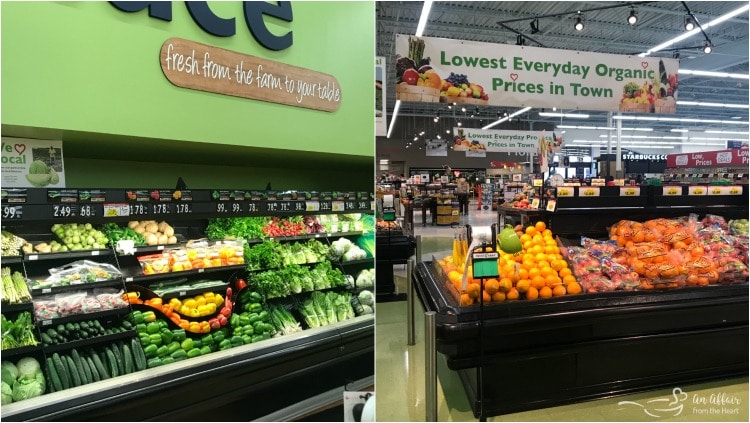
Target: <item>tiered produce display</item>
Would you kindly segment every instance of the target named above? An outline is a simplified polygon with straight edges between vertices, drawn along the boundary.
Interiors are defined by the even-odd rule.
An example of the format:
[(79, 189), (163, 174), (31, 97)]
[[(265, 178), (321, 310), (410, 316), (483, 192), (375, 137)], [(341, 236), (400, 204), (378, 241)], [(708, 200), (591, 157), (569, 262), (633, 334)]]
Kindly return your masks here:
[[(163, 219), (132, 220), (126, 223), (64, 222), (48, 226), (50, 234), (44, 235), (44, 223), (32, 229), (34, 235), (16, 235), (13, 226), (2, 232), (2, 295), (3, 405), (200, 356), (349, 319), (373, 312), (372, 303), (366, 308), (359, 305), (359, 295), (372, 287), (372, 255), (356, 245), (373, 246), (372, 221), (358, 212), (336, 215), (209, 218), (203, 239), (188, 239), (188, 228), (181, 231)], [(358, 254), (354, 263), (331, 253), (331, 244), (335, 241)], [(314, 315), (309, 314), (304, 304), (314, 297)], [(22, 367), (33, 368), (28, 374), (18, 370)], [(132, 241), (132, 245), (119, 245), (119, 241)]]

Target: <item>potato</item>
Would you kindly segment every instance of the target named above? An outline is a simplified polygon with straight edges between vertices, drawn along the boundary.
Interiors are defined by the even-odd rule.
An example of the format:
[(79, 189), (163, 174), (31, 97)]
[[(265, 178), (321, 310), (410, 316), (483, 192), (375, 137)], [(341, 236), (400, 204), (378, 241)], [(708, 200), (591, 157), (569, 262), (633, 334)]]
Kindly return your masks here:
[(163, 233), (165, 232), (165, 228), (169, 226), (165, 221), (161, 221), (163, 222), (158, 223), (157, 227), (159, 232)]
[(142, 234), (142, 235), (146, 233), (145, 226), (140, 224), (134, 228), (134, 231), (137, 233)]
[(131, 229), (133, 229), (139, 225), (139, 222), (137, 221), (129, 221), (128, 223), (128, 227)]
[(158, 232), (158, 225), (154, 223), (148, 223), (145, 228), (146, 232), (149, 233), (154, 234)]
[(156, 235), (152, 234), (148, 234), (145, 238), (146, 238), (146, 244), (150, 246), (157, 245), (158, 243), (158, 239)]
[(169, 235), (167, 244), (176, 244), (177, 242), (177, 238), (174, 236), (170, 236)]
[(162, 232), (169, 237), (175, 236), (174, 235), (174, 230), (171, 226), (167, 225)]
[(160, 235), (158, 238), (158, 243), (159, 245), (163, 245), (168, 243), (168, 237), (165, 235)]

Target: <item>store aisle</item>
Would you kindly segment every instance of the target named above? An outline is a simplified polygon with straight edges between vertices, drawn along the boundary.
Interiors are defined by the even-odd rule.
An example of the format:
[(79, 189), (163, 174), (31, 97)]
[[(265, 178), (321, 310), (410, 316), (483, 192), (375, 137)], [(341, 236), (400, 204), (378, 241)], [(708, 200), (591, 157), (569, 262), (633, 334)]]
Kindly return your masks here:
[[(663, 417), (654, 417), (644, 413), (643, 408), (633, 404), (617, 405), (624, 400), (646, 405), (649, 401), (672, 397), (672, 388), (622, 396), (489, 418), (488, 421), (720, 421), (748, 421), (748, 377), (736, 379), (682, 386), (678, 387), (687, 395), (680, 412), (674, 411), (670, 414), (655, 412)], [(377, 421), (425, 421), (424, 391), (424, 326), (423, 311), (418, 301), (416, 309), (416, 346), (406, 346), (406, 301), (378, 304), (376, 328), (376, 353)], [(476, 421), (471, 410), (462, 385), (457, 373), (448, 369), (443, 356), (438, 353), (438, 420), (443, 421)], [(733, 400), (740, 404), (727, 404)]]

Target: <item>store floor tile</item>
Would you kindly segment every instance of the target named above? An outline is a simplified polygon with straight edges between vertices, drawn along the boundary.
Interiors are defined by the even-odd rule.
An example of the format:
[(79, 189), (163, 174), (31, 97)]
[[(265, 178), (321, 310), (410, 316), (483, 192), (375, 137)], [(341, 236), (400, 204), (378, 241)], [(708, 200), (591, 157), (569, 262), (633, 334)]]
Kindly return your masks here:
[[(688, 395), (681, 410), (668, 413), (650, 410), (656, 417), (647, 414), (641, 405), (647, 405), (651, 401), (672, 397), (673, 388), (658, 390), (603, 399), (488, 418), (488, 421), (727, 421), (748, 421), (749, 414), (748, 381), (748, 377), (682, 386), (678, 387)], [(415, 321), (416, 345), (407, 347), (406, 301), (378, 304), (376, 327), (376, 386), (377, 398), (376, 415), (378, 421), (425, 421), (424, 319), (421, 304), (417, 301), (415, 309)], [(458, 374), (448, 368), (442, 355), (438, 354), (438, 421), (477, 421), (474, 417)], [(740, 401), (736, 404), (719, 405), (726, 400)]]

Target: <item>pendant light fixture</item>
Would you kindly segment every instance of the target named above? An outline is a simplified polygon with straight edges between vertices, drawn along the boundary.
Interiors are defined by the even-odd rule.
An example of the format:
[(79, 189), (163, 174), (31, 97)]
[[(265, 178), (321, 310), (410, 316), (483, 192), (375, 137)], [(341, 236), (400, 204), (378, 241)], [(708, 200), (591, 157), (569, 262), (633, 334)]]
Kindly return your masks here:
[(638, 20), (637, 14), (634, 8), (631, 8), (630, 13), (627, 19), (628, 24), (632, 26), (636, 24)]
[(684, 27), (686, 31), (690, 31), (694, 29), (695, 28), (695, 24), (691, 16), (686, 16), (685, 21)]
[(576, 17), (576, 21), (574, 25), (574, 29), (577, 31), (581, 31), (585, 28), (584, 21), (585, 19), (583, 15), (579, 12), (577, 16)]

